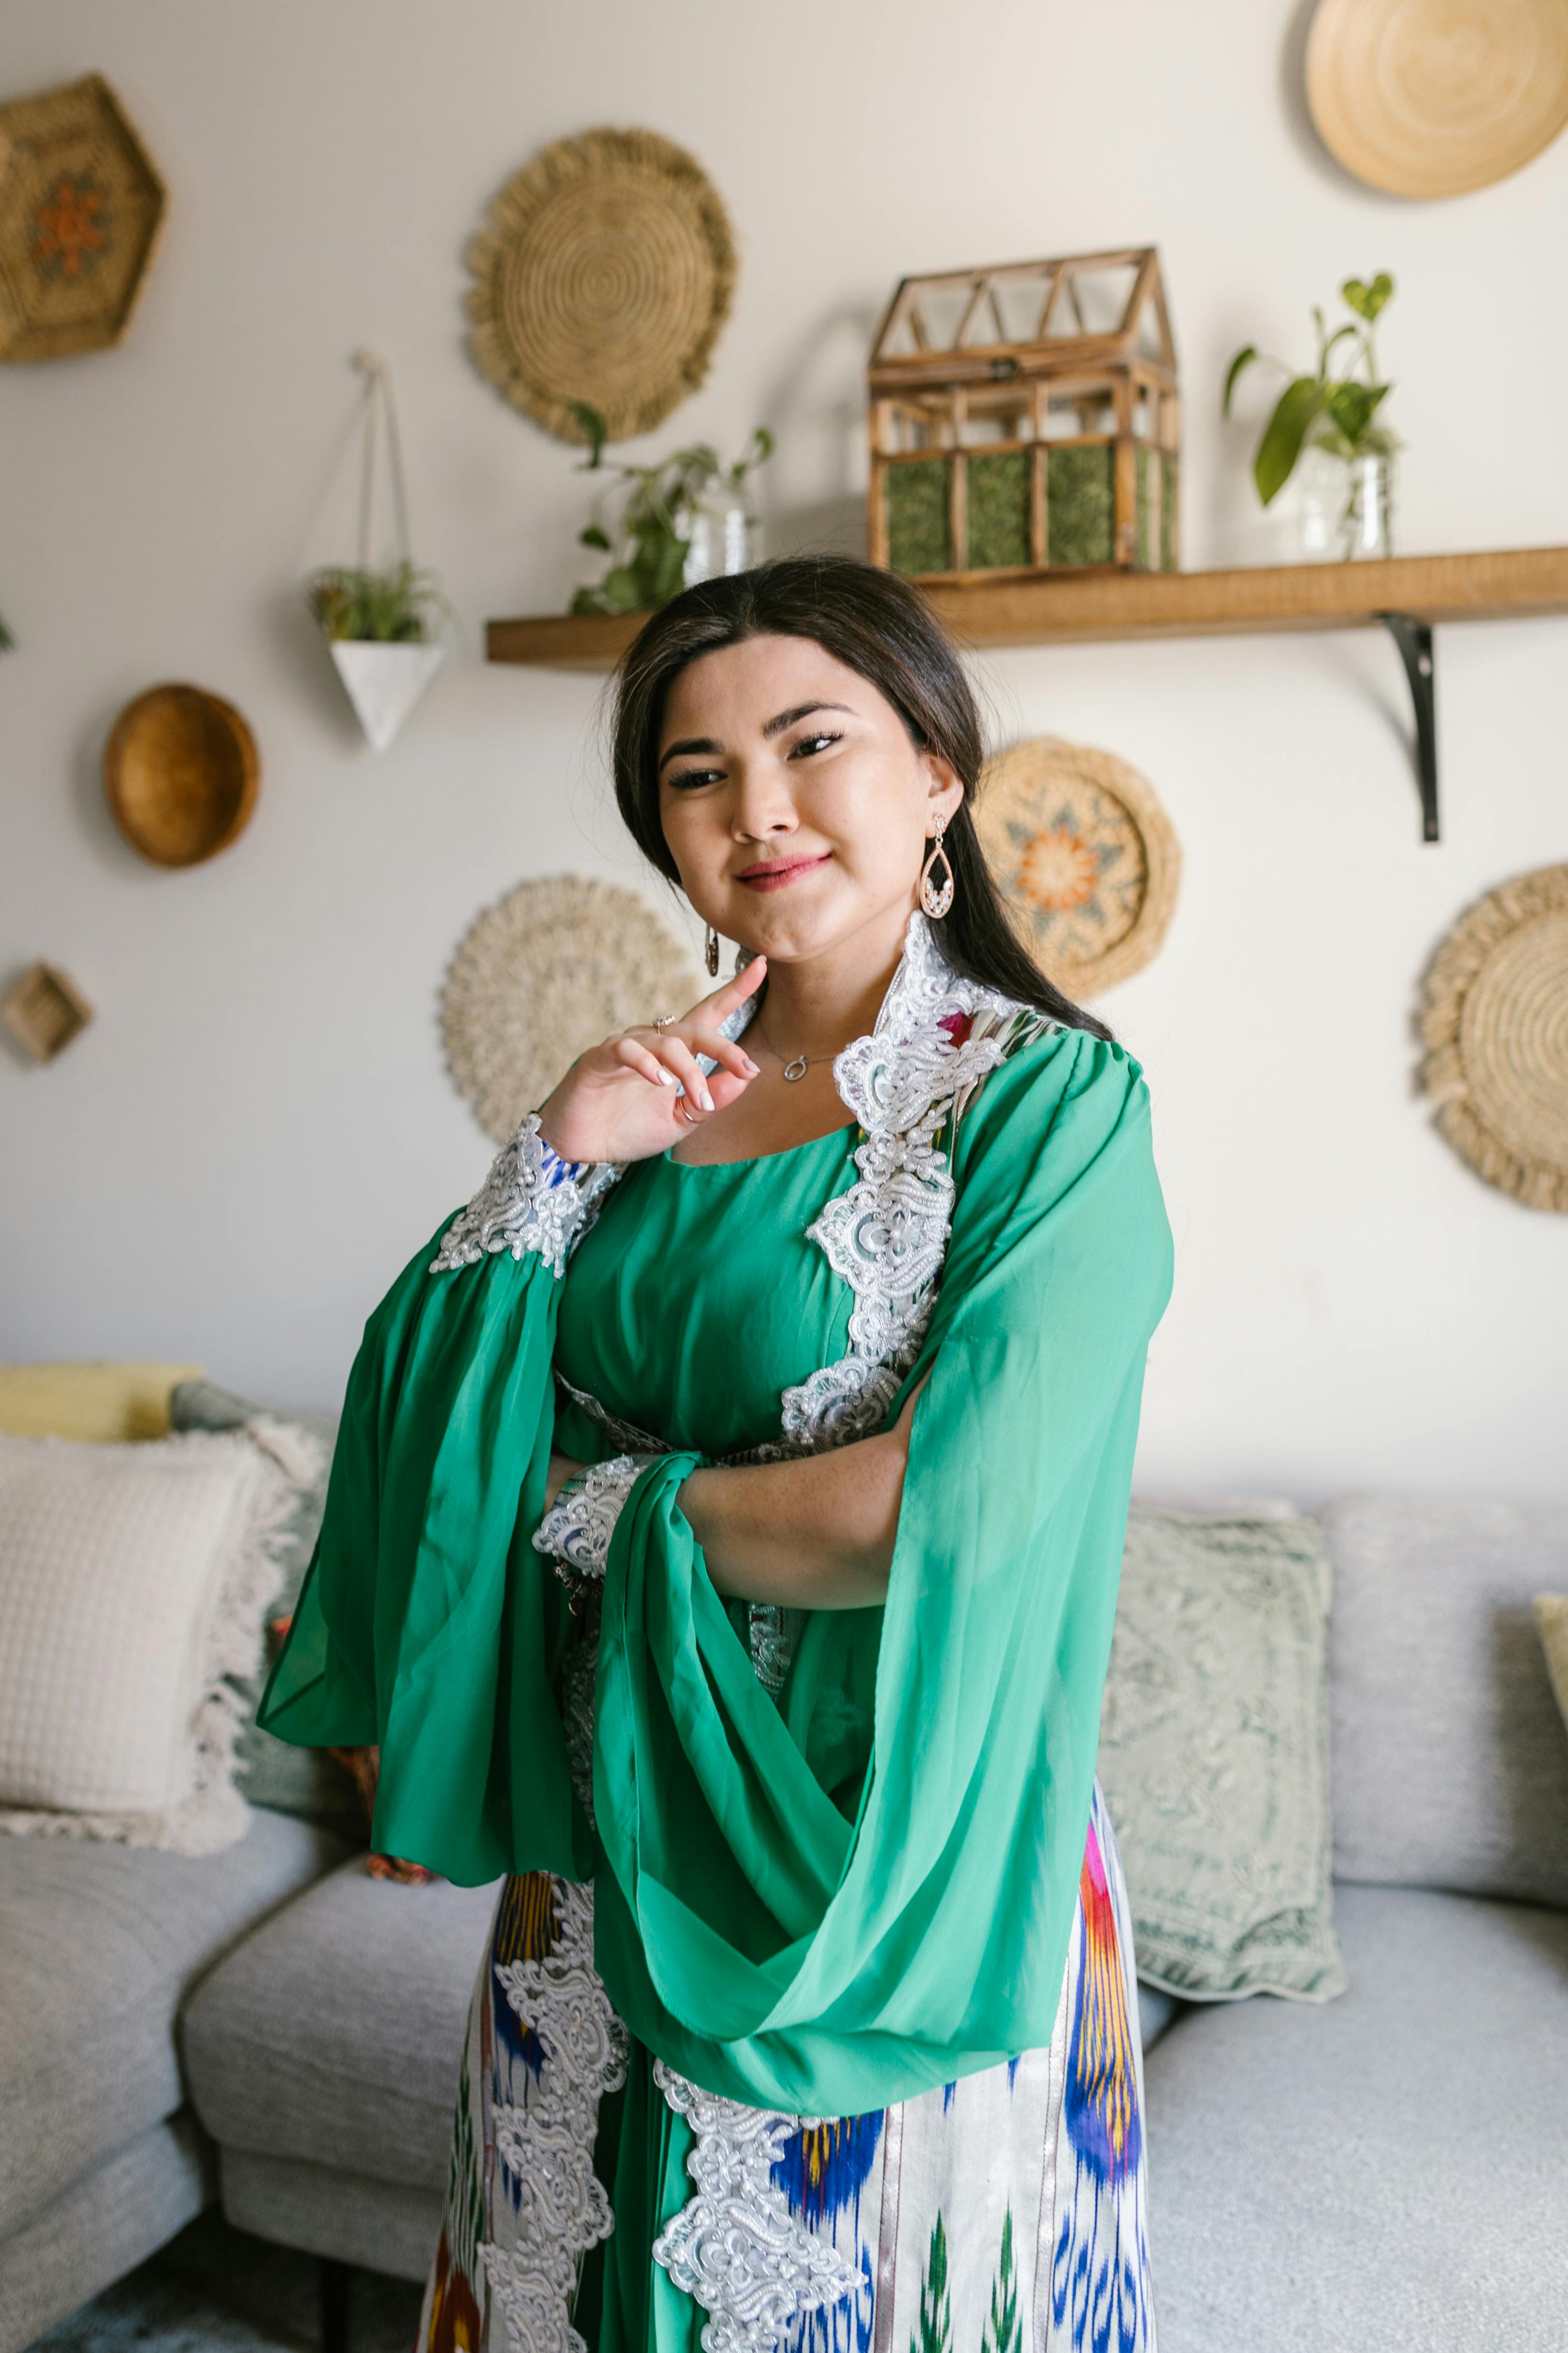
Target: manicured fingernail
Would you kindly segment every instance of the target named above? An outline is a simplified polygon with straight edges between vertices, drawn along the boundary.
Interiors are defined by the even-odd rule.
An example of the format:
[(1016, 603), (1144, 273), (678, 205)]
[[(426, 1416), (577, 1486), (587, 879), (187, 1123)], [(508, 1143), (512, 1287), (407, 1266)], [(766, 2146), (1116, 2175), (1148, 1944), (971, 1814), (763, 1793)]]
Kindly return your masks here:
[(666, 1086), (675, 1086), (677, 1082), (673, 1073), (660, 1065), (658, 1072), (659, 1082)]
[(755, 1077), (758, 1073), (759, 1067), (746, 1055), (742, 1053), (740, 1058), (745, 1073), (750, 1077)]
[(700, 1086), (697, 1091), (697, 1100), (700, 1106), (704, 1112), (711, 1112), (714, 1107), (710, 1093), (705, 1086)]

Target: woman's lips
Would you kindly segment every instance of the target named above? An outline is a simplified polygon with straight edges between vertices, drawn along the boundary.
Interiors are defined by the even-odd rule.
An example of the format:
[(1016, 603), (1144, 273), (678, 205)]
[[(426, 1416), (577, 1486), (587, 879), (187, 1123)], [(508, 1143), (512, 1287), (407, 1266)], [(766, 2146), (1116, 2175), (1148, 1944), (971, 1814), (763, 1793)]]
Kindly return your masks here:
[(784, 887), (826, 862), (829, 853), (824, 853), (819, 856), (785, 861), (770, 861), (744, 871), (735, 878), (746, 887), (757, 891), (771, 892)]

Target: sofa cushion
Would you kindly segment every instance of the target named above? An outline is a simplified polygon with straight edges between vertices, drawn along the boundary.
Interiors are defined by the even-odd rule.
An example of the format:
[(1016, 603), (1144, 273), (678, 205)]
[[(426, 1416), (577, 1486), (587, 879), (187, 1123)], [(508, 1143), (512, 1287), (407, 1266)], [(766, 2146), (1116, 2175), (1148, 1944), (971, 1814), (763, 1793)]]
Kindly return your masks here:
[(0, 1838), (0, 2237), (13, 2233), (87, 2169), (178, 2109), (183, 2096), (175, 2039), (176, 2012), (192, 1982), (252, 1926), (345, 1854), (343, 1843), (304, 1823), (258, 1812), (241, 1841), (202, 1858), (104, 1843)]
[(299, 2159), (417, 2189), (444, 2189), (467, 2010), (495, 1903), (496, 1889), (461, 1889), (444, 1883), (415, 1887), (370, 1878), (358, 1858), (320, 1883), (237, 1949), (205, 1981), (185, 2010), (184, 2045), (193, 2095), (201, 2120), (219, 2144), (262, 2155)]
[(1568, 2165), (1568, 1916), (1544, 1909), (1409, 1889), (1340, 1886), (1335, 1912), (1351, 1981), (1342, 2000), (1321, 2010), (1269, 2001), (1191, 2010), (1147, 2054), (1151, 2253), (1162, 2353), (1430, 2353), (1433, 2347), (1533, 2348), (1568, 2343), (1568, 2237), (1562, 2226)]
[[(151, 2127), (71, 2182), (0, 2247), (0, 2353), (17, 2353), (162, 2247), (211, 2202), (215, 2189), (214, 2152), (187, 2108)], [(95, 2329), (86, 2341), (101, 2343)]]
[[(270, 2157), (228, 2147), (220, 2152), (223, 2213), (239, 2229), (261, 2238), (405, 2281), (424, 2283), (437, 2248), (445, 2205), (443, 2189), (413, 2188), (296, 2159)], [(361, 2341), (357, 2311), (354, 2341)]]
[(1331, 1630), (1331, 1713), (1336, 1876), (1343, 1879), (1440, 1887), (1568, 1905), (1568, 1747), (1530, 1604), (1535, 1592), (1568, 1588), (1568, 1509), (1372, 1493), (1336, 1500), (1321, 1515), (1333, 1561), (1334, 1598)]

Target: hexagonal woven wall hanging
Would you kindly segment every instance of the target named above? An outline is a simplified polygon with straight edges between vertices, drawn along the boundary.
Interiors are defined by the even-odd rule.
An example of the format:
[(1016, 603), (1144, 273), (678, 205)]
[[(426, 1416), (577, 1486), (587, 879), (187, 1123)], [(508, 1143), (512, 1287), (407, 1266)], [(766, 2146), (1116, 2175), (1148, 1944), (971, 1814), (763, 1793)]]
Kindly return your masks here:
[(78, 81), (0, 107), (0, 361), (24, 363), (74, 355), (115, 344), (124, 333), (150, 262), (165, 206), (164, 186), (118, 100), (101, 77), (93, 73)]

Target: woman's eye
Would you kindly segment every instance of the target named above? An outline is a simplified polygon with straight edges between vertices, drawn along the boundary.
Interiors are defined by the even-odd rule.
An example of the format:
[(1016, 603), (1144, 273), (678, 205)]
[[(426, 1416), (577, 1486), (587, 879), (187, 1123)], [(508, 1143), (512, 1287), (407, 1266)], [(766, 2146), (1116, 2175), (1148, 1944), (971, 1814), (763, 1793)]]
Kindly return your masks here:
[(688, 771), (672, 774), (666, 780), (673, 790), (699, 788), (722, 780), (723, 772), (716, 769), (697, 771)]
[(811, 755), (841, 740), (841, 735), (832, 733), (815, 733), (796, 741), (789, 755), (791, 759)]

